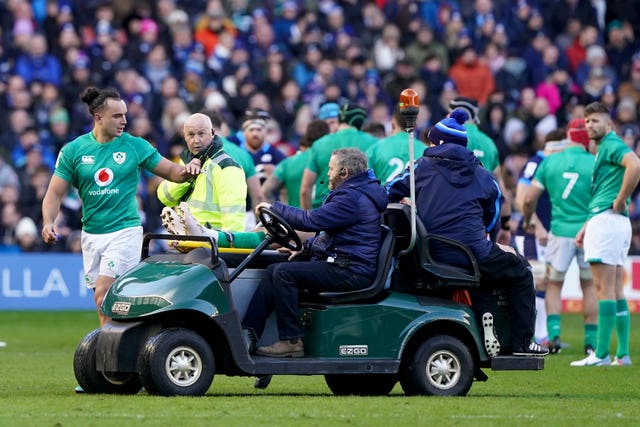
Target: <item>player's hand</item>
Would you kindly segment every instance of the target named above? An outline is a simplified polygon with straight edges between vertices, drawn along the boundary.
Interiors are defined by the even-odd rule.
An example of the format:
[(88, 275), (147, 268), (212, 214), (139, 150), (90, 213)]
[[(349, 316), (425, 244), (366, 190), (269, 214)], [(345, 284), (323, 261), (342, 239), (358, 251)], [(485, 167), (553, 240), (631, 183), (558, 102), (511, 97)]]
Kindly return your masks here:
[(186, 164), (182, 172), (183, 175), (187, 175), (196, 176), (201, 173), (201, 163), (199, 159), (195, 158), (193, 158), (190, 162)]
[(263, 164), (262, 167), (262, 172), (268, 177), (270, 177), (273, 173), (275, 169), (275, 165), (271, 164)]
[(616, 213), (622, 213), (626, 210), (627, 206), (626, 200), (620, 200), (616, 198), (613, 203), (612, 208)]
[(514, 255), (517, 255), (517, 253), (513, 247), (511, 246), (498, 243), (497, 242), (497, 246), (502, 250), (506, 252), (510, 253)]
[(270, 210), (272, 207), (272, 205), (270, 203), (266, 202), (261, 202), (257, 204), (254, 211), (256, 216), (258, 216), (261, 208), (265, 208)]
[(575, 240), (575, 242), (578, 247), (582, 247), (584, 242), (584, 238), (586, 227), (586, 223), (579, 231), (576, 235)]
[(57, 228), (53, 223), (49, 223), (44, 225), (41, 233), (43, 241), (47, 244), (54, 244), (61, 239), (60, 238), (57, 232)]
[(511, 232), (510, 230), (500, 229), (497, 233), (496, 238), (496, 242), (502, 245), (504, 245), (508, 246), (511, 242)]
[(542, 246), (546, 246), (548, 241), (548, 232), (545, 228), (541, 223), (537, 223), (534, 232), (535, 236), (538, 241)]

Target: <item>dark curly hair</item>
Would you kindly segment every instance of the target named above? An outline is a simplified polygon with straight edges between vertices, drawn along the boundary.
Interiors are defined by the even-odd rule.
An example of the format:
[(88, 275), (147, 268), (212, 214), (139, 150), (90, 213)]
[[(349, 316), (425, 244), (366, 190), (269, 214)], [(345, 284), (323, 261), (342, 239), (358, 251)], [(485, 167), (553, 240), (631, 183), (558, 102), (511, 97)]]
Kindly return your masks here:
[(81, 96), (81, 100), (88, 105), (88, 108), (91, 115), (95, 114), (96, 112), (100, 110), (106, 105), (106, 101), (109, 99), (121, 100), (121, 96), (117, 90), (113, 88), (109, 88), (99, 89), (95, 87), (87, 87)]

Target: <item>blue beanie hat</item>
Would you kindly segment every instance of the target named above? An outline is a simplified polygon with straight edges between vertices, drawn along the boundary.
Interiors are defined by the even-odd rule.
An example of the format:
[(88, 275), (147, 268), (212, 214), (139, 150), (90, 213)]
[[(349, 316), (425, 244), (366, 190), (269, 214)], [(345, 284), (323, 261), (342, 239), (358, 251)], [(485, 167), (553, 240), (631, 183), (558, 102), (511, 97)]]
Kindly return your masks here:
[(443, 143), (453, 143), (467, 147), (467, 136), (466, 131), (463, 125), (469, 118), (468, 113), (463, 109), (457, 108), (451, 112), (449, 116), (439, 122), (431, 128), (427, 136), (428, 140), (435, 145), (440, 145)]
[(322, 105), (319, 110), (318, 115), (318, 119), (325, 120), (331, 118), (338, 118), (339, 114), (339, 105), (333, 102), (329, 102)]

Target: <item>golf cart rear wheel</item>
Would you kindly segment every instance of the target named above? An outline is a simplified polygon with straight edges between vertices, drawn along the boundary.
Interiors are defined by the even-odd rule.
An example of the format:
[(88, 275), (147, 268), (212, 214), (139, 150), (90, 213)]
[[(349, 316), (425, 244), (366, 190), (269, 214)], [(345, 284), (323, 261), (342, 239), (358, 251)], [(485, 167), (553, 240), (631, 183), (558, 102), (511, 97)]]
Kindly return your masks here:
[(436, 336), (429, 339), (420, 346), (407, 365), (401, 375), (401, 384), (406, 394), (418, 394), (442, 396), (463, 396), (467, 394), (473, 382), (474, 364), (473, 359), (467, 346), (456, 338), (449, 336)]
[(325, 380), (330, 390), (336, 395), (380, 396), (388, 395), (394, 387), (397, 381), (397, 376), (394, 374), (325, 374)]
[(214, 355), (208, 344), (201, 336), (190, 330), (181, 328), (166, 329), (149, 339), (140, 355), (140, 377), (144, 386), (149, 393), (166, 396), (180, 395), (187, 396), (203, 396), (209, 388), (213, 380), (215, 369)]
[(74, 356), (74, 371), (77, 382), (82, 388), (85, 393), (126, 394), (137, 394), (141, 389), (142, 385), (137, 373), (109, 372), (101, 372), (96, 369), (96, 348), (100, 329), (95, 329), (84, 337), (77, 347)]

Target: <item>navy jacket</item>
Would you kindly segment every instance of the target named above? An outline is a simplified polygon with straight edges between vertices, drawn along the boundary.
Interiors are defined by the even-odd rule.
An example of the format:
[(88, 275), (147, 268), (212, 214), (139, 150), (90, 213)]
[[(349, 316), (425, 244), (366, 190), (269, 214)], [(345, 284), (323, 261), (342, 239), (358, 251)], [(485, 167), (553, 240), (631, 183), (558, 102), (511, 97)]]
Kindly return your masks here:
[[(467, 245), (479, 261), (489, 254), (494, 244), (486, 239), (486, 233), (492, 230), (498, 221), (501, 203), (503, 199), (496, 181), (489, 171), (483, 168), (472, 152), (465, 147), (451, 143), (427, 148), (421, 158), (415, 162), (416, 196), (417, 214), (424, 224), (428, 232), (457, 240)], [(387, 184), (390, 201), (394, 202), (410, 195), (408, 170)], [(433, 245), (433, 254), (436, 259), (458, 265), (465, 265), (464, 259), (459, 252), (450, 247)]]
[(320, 207), (312, 210), (305, 210), (276, 202), (272, 207), (275, 212), (280, 214), (296, 230), (322, 232), (315, 237), (316, 244), (311, 244), (312, 256), (316, 259), (326, 259), (328, 255), (348, 258), (347, 268), (355, 273), (371, 277), (375, 276), (377, 257), (381, 242), (381, 213), (386, 207), (388, 201), (386, 192), (370, 170), (354, 175), (330, 192)]

